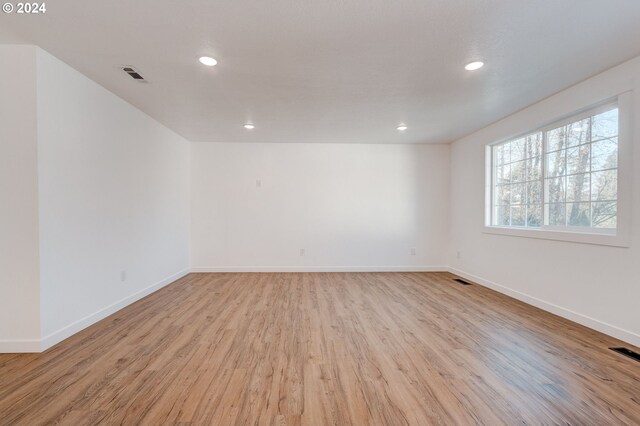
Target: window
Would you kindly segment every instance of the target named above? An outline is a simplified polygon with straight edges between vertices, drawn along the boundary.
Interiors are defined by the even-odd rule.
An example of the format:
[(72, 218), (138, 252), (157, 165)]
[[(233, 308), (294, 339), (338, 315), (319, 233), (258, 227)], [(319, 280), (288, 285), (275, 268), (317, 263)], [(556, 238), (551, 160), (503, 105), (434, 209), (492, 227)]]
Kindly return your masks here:
[(609, 104), (575, 116), (518, 138), (490, 146), (488, 164), (491, 182), (488, 186), (490, 203), (488, 224), (495, 227), (528, 228), (556, 231), (615, 234), (618, 223), (618, 104)]

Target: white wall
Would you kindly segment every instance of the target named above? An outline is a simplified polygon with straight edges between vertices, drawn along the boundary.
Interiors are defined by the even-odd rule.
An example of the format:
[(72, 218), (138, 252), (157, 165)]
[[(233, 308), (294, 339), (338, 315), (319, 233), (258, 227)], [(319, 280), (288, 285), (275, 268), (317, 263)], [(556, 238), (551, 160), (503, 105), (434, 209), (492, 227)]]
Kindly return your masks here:
[[(526, 301), (640, 346), (640, 320), (638, 312), (640, 260), (638, 220), (634, 221), (630, 249), (484, 234), (484, 144), (542, 125), (558, 117), (630, 89), (634, 90), (633, 184), (640, 188), (640, 58), (608, 71), (447, 146), (336, 144), (191, 144), (45, 52), (32, 46), (0, 46), (0, 233), (0, 350), (36, 350), (53, 344), (184, 274), (189, 267), (189, 234), (191, 226), (191, 261), (199, 270), (420, 270), (451, 265), (454, 271)], [(633, 195), (634, 219), (640, 211), (640, 197)]]
[(0, 45), (0, 122), (0, 351), (38, 350), (40, 332), (38, 283), (39, 279), (38, 238), (37, 140), (36, 121), (35, 47)]
[[(452, 241), (449, 256), (454, 270), (520, 299), (640, 346), (640, 249), (637, 245), (640, 241), (640, 198), (637, 193), (640, 186), (640, 57), (579, 84), (454, 143), (452, 147), (451, 189)], [(566, 114), (629, 90), (633, 90), (633, 172), (632, 183), (634, 187), (631, 248), (623, 248), (545, 240), (499, 235), (484, 234), (484, 148), (486, 144), (538, 127)]]
[[(189, 266), (189, 144), (179, 136), (39, 48), (37, 54), (39, 194), (40, 198), (41, 324), (44, 346), (52, 344), (185, 273)], [(126, 271), (126, 280), (122, 281), (122, 271)]]
[[(440, 268), (445, 265), (445, 247), (448, 241), (449, 167), (449, 147), (445, 145), (428, 146), (423, 145), (311, 144), (220, 144), (194, 143), (191, 148), (192, 204), (192, 266), (197, 270), (321, 270), (362, 269), (367, 270)], [(416, 248), (416, 255), (411, 255), (411, 248)], [(300, 249), (305, 249), (305, 256), (300, 256)]]

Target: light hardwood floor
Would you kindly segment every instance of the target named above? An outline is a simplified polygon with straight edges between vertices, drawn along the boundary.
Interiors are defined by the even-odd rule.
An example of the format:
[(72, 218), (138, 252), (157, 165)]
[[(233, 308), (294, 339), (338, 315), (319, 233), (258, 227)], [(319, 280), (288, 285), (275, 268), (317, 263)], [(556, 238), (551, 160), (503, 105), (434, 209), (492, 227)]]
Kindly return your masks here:
[(383, 425), (560, 424), (587, 425), (640, 424), (640, 363), (608, 350), (620, 342), (477, 285), (463, 286), (452, 281), (449, 273), (226, 273), (222, 274), (191, 274), (40, 354), (0, 355), (0, 424), (194, 424), (213, 425), (290, 424)]

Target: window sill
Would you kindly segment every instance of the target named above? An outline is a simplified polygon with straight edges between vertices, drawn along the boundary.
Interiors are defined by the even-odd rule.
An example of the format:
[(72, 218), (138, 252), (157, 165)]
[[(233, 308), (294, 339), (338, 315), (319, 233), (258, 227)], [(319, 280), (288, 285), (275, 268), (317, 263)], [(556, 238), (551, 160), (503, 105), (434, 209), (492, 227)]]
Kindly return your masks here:
[(516, 237), (531, 238), (560, 241), (574, 243), (601, 245), (619, 247), (630, 247), (630, 240), (627, 236), (619, 235), (602, 234), (579, 232), (574, 232), (558, 231), (542, 229), (534, 229), (491, 226), (484, 226), (483, 233)]

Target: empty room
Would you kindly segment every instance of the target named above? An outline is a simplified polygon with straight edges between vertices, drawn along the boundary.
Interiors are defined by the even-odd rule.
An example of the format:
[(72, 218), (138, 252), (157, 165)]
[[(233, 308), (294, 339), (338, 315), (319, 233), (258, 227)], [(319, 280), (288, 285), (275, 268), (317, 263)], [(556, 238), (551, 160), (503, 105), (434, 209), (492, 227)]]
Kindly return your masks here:
[(3, 0), (0, 16), (0, 425), (595, 425), (640, 425), (640, 0), (318, 0), (102, 1), (58, 0), (27, 3)]

